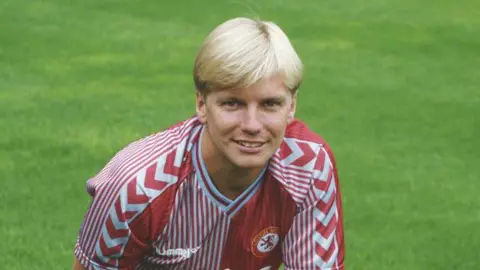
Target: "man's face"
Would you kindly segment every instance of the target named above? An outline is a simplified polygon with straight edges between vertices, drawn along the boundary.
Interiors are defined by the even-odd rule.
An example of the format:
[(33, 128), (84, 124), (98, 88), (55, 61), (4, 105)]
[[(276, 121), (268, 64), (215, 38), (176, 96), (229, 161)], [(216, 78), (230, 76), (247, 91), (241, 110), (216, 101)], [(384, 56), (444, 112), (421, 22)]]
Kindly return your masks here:
[(239, 168), (259, 168), (264, 167), (270, 158), (275, 152), (283, 140), (287, 125), (293, 117), (295, 111), (296, 97), (284, 86), (282, 76), (277, 76), (264, 80), (248, 88), (218, 91), (209, 93), (206, 100), (197, 94), (197, 113), (201, 122), (207, 124), (202, 145), (204, 151), (203, 155), (214, 156), (216, 165), (232, 165)]

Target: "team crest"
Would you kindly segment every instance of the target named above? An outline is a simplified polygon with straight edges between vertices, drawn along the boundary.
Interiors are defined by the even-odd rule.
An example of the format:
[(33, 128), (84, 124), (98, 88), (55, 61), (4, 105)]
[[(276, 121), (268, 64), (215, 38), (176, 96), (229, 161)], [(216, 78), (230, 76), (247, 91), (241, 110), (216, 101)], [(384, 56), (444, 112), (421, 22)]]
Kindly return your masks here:
[(281, 229), (278, 227), (269, 227), (264, 229), (256, 235), (253, 239), (251, 249), (253, 254), (257, 257), (263, 257), (265, 256), (276, 247), (279, 242), (280, 238), (279, 234)]

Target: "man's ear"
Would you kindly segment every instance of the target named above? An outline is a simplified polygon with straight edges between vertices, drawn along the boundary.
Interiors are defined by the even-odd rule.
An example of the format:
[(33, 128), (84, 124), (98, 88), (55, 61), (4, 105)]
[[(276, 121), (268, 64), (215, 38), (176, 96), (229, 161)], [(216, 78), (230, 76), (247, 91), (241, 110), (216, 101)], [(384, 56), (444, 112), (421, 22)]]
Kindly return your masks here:
[(197, 91), (196, 94), (196, 110), (197, 116), (199, 119), (201, 123), (206, 124), (206, 112), (205, 95)]
[(291, 105), (289, 109), (288, 116), (288, 123), (290, 123), (294, 118), (296, 110), (297, 98), (297, 93), (299, 92), (296, 92), (292, 97), (292, 101)]

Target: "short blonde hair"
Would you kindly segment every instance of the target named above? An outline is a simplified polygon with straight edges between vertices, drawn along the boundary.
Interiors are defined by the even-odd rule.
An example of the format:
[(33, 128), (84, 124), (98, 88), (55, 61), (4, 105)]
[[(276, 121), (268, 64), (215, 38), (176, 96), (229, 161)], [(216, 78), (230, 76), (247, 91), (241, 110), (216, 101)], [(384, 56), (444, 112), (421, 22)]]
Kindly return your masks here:
[(207, 36), (195, 59), (193, 75), (196, 89), (202, 94), (207, 94), (212, 91), (236, 88), (248, 87), (263, 79), (280, 74), (283, 75), (285, 86), (294, 94), (299, 87), (303, 76), (303, 64), (285, 33), (275, 23), (245, 18), (234, 18), (219, 25)]

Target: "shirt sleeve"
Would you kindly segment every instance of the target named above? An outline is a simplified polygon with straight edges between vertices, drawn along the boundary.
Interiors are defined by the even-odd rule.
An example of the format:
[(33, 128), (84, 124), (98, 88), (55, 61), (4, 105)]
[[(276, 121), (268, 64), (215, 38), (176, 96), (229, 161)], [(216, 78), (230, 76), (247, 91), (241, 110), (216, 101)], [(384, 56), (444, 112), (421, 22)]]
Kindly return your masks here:
[(284, 269), (310, 269), (333, 270), (344, 270), (344, 255), (345, 251), (344, 242), (343, 217), (339, 183), (337, 171), (333, 155), (327, 146), (321, 149), (316, 162), (312, 180), (312, 186), (307, 195), (305, 201), (297, 214), (294, 218), (292, 225), (284, 240), (282, 248), (283, 253)]
[(149, 199), (139, 182), (139, 177), (131, 176), (125, 171), (119, 169), (115, 166), (115, 162), (110, 162), (97, 176), (89, 180), (87, 184), (87, 190), (93, 199), (87, 211), (80, 229), (75, 247), (75, 256), (82, 265), (88, 269), (133, 269), (141, 260), (149, 248), (149, 236), (151, 220), (150, 208), (148, 203)]

